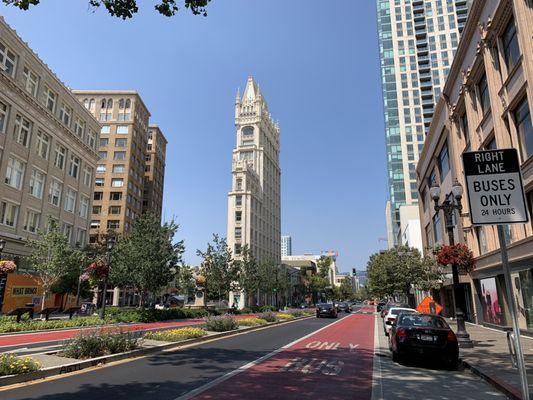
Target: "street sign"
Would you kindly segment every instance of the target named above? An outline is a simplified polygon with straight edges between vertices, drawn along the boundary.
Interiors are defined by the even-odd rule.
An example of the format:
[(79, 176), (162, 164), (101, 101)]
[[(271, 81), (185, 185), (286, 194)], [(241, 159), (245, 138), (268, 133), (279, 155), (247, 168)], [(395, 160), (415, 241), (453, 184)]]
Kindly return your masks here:
[(463, 153), (463, 162), (466, 181), (470, 212), (470, 218), (473, 225), (490, 224), (500, 224), (523, 223), (528, 222), (528, 215), (523, 187), (517, 150), (513, 148), (509, 149), (503, 149), (469, 152)]

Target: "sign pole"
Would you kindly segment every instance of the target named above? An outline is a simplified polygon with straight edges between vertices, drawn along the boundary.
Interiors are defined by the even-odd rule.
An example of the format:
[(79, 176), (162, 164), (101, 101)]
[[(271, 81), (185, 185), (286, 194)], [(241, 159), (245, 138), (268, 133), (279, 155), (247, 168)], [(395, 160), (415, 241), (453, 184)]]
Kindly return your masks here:
[(518, 321), (516, 300), (513, 293), (511, 276), (509, 264), (504, 230), (502, 225), (498, 225), (497, 227), (501, 253), (502, 264), (506, 285), (512, 321), (513, 328), (517, 362), (520, 377), (523, 400), (530, 400), (527, 375), (520, 339), (520, 333)]

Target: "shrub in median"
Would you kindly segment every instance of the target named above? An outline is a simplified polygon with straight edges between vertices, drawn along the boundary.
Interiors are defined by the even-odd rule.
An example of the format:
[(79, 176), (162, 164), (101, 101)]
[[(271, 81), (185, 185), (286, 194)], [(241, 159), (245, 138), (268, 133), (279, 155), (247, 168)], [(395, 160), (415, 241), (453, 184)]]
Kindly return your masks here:
[(0, 354), (0, 376), (13, 375), (27, 373), (36, 371), (40, 369), (40, 364), (28, 357), (18, 357), (13, 354), (6, 353), (4, 354)]
[(207, 331), (203, 329), (199, 328), (189, 327), (184, 328), (175, 329), (153, 332), (149, 332), (144, 335), (144, 338), (149, 339), (161, 341), (176, 342), (186, 340), (186, 339), (197, 338), (207, 335)]
[(257, 315), (257, 317), (264, 320), (268, 322), (276, 322), (277, 320), (276, 314), (275, 313), (271, 311), (266, 311), (268, 312), (264, 312)]
[(238, 320), (239, 327), (240, 326), (256, 326), (268, 324), (266, 320), (254, 317), (248, 317), (250, 318), (245, 318)]
[(207, 317), (205, 320), (205, 329), (216, 332), (222, 332), (234, 330), (238, 328), (238, 324), (235, 318), (229, 315), (225, 315), (221, 316), (217, 316)]
[(99, 357), (104, 355), (120, 353), (133, 350), (141, 346), (141, 339), (128, 332), (124, 333), (120, 332), (98, 332), (94, 331), (87, 333), (83, 333), (68, 342), (63, 346), (62, 355), (66, 357), (80, 359), (92, 358)]
[(260, 307), (260, 309), (261, 312), (266, 312), (271, 311), (273, 312), (278, 310), (277, 307), (271, 305), (267, 305)]
[(278, 313), (276, 316), (278, 320), (289, 320), (294, 318), (294, 316), (287, 313)]

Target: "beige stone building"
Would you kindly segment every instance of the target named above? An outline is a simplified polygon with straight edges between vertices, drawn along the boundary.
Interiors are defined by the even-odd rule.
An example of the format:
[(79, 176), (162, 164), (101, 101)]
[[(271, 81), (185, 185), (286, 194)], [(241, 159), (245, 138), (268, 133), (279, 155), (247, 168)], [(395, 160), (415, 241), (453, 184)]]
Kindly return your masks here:
[(53, 218), (73, 245), (79, 242), (82, 246), (87, 243), (90, 220), (95, 172), (98, 158), (97, 145), (100, 128), (98, 121), (77, 100), (71, 92), (0, 16), (0, 237), (7, 242), (4, 254), (16, 258), (19, 270), (27, 266), (23, 256), (28, 254), (28, 249), (24, 247), (27, 239), (36, 237), (37, 229), (46, 229), (48, 218)]
[[(440, 202), (450, 198), (452, 184), (457, 179), (466, 189), (461, 156), (464, 151), (513, 147), (518, 149), (530, 216), (530, 223), (505, 226), (512, 274), (513, 294), (518, 299), (520, 324), (523, 329), (533, 331), (533, 232), (531, 218), (533, 203), (533, 131), (531, 115), (533, 108), (533, 12), (530, 2), (522, 0), (474, 0), (441, 98), (437, 106), (426, 142), (417, 167), (421, 222), (424, 246), (429, 247), (448, 242), (443, 213), (435, 213), (428, 189), (434, 182), (442, 188)], [(469, 217), (468, 203), (465, 195), (462, 202), (463, 212), (454, 216), (453, 227), (454, 241), (466, 243), (477, 258), (476, 268), (468, 275), (460, 276), (465, 295), (467, 316), (469, 320), (491, 325), (510, 325), (496, 225), (473, 226)], [(447, 286), (440, 294), (441, 299), (452, 312), (451, 287)]]
[(259, 262), (271, 261), (278, 265), (281, 263), (280, 201), (280, 179), (279, 154), (280, 146), (279, 137), (280, 133), (278, 124), (274, 122), (268, 110), (267, 104), (255, 80), (251, 76), (247, 82), (243, 96), (237, 95), (235, 107), (235, 119), (237, 143), (233, 151), (232, 172), (232, 188), (228, 195), (228, 218), (227, 235), (228, 245), (236, 257), (240, 256), (243, 245), (248, 245), (254, 256)]
[(143, 212), (144, 182), (148, 140), (148, 129), (150, 113), (138, 93), (134, 91), (106, 90), (73, 90), (80, 102), (101, 122), (101, 128), (98, 149), (99, 160), (97, 164), (91, 221), (90, 238), (93, 243), (99, 236), (111, 230), (120, 235), (129, 232), (136, 217)]
[(143, 203), (143, 211), (150, 211), (154, 213), (160, 218), (162, 213), (163, 195), (164, 185), (165, 167), (166, 149), (167, 141), (158, 125), (149, 125), (147, 147), (145, 162), (144, 192)]

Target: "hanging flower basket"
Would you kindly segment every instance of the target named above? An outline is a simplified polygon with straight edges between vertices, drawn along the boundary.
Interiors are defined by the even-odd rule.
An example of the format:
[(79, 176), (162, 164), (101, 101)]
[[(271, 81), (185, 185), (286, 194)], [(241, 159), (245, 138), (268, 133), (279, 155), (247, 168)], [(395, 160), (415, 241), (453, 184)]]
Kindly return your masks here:
[(444, 266), (449, 265), (457, 265), (459, 273), (464, 274), (471, 272), (475, 266), (475, 260), (472, 251), (464, 244), (461, 243), (459, 244), (442, 246), (437, 252), (437, 261), (439, 264)]
[(4, 261), (0, 261), (0, 273), (5, 274), (14, 272), (16, 269), (16, 265), (14, 261), (8, 260), (2, 260)]

